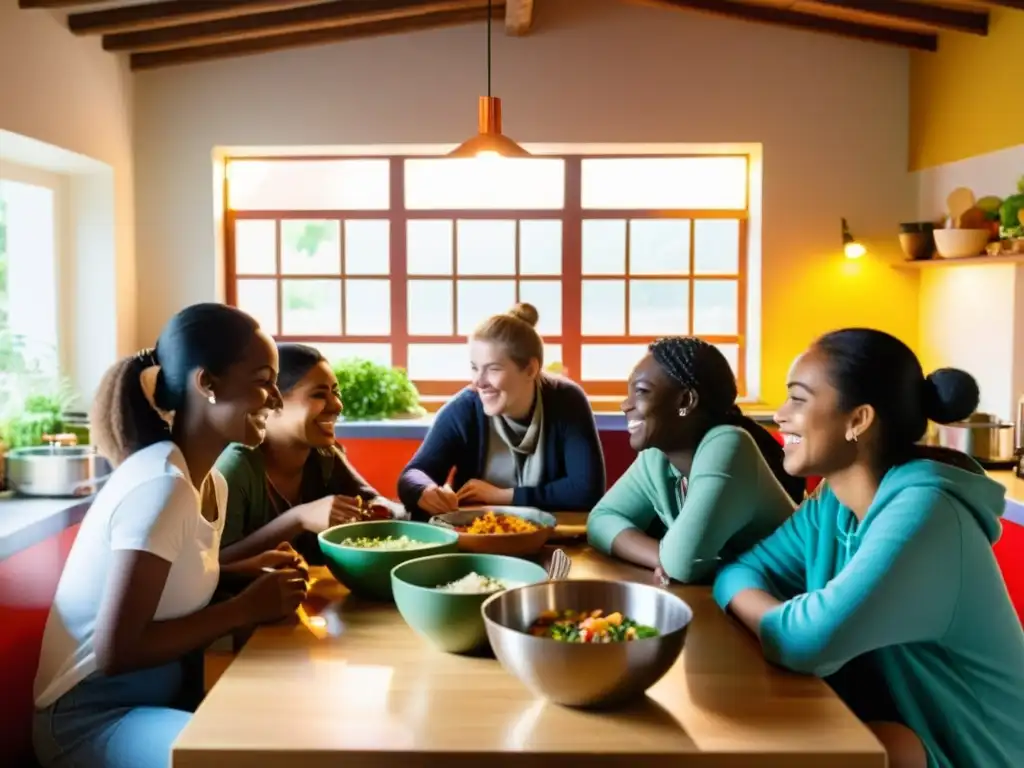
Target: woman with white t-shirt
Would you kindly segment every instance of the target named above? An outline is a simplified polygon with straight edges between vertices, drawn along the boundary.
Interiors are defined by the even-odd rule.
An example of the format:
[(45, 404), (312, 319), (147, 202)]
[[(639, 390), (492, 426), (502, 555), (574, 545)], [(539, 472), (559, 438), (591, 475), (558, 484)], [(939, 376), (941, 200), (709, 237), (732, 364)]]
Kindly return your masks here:
[[(97, 446), (117, 467), (87, 512), (63, 572), (45, 630), (35, 685), (34, 745), (43, 768), (156, 768), (169, 764), (171, 746), (201, 696), (201, 686), (190, 686), (192, 661), (208, 643), (235, 630), (284, 617), (296, 609), (307, 591), (301, 561), (292, 550), (275, 550), (222, 568), (219, 564), (220, 539), (226, 512), (227, 483), (212, 467), (219, 454), (233, 441), (255, 446), (263, 440), (267, 416), (282, 403), (276, 383), (278, 362), (275, 344), (249, 315), (220, 304), (197, 304), (180, 311), (164, 328), (156, 348), (116, 363), (105, 375), (92, 410), (92, 431)], [(236, 597), (210, 605), (221, 573), (229, 571), (256, 579)]]

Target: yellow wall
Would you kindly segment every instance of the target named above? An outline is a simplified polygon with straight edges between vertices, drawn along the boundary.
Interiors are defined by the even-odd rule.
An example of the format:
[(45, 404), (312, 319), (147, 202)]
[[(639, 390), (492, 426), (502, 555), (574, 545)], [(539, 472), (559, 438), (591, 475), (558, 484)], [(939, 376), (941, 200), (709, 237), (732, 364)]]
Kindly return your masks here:
[(916, 170), (955, 161), (1024, 143), (1024, 82), (1021, 53), (1024, 48), (1024, 11), (992, 9), (988, 37), (955, 33), (940, 34), (938, 53), (914, 52), (911, 59), (910, 99), (910, 169)]

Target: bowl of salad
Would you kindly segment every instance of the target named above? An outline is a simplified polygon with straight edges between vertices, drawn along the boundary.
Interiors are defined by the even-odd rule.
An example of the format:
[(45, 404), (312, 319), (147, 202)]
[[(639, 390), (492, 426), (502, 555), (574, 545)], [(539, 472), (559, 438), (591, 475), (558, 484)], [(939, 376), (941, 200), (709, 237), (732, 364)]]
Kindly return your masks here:
[(319, 545), (331, 573), (357, 596), (386, 601), (393, 598), (391, 576), (391, 570), (401, 563), (424, 556), (456, 551), (458, 547), (458, 533), (425, 523), (393, 520), (374, 520), (362, 522), (341, 524), (328, 529), (318, 535)]
[(693, 614), (687, 602), (669, 592), (650, 585), (620, 581), (590, 580), (546, 581), (497, 593), (485, 601), (481, 608), (490, 645), (502, 666), (537, 694), (557, 704), (578, 707), (613, 706), (643, 695), (678, 661)]

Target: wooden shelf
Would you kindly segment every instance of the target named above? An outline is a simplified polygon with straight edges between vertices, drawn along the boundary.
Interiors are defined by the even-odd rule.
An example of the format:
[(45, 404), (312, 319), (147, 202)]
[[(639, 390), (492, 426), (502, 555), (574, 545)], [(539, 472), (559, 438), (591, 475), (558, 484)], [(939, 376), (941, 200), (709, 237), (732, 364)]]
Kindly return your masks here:
[(996, 256), (981, 255), (979, 256), (950, 259), (936, 258), (926, 260), (904, 261), (892, 264), (894, 268), (902, 270), (916, 270), (936, 267), (975, 266), (980, 266), (1017, 263), (1024, 264), (1024, 254), (1004, 254)]

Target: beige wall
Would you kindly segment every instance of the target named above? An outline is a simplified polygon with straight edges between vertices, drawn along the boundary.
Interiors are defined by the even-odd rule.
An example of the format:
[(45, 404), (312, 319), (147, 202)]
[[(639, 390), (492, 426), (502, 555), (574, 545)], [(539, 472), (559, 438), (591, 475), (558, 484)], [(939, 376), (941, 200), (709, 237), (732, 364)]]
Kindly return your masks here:
[(119, 354), (125, 354), (136, 346), (135, 296), (136, 292), (132, 135), (132, 80), (123, 61), (103, 51), (98, 40), (72, 37), (60, 16), (44, 11), (22, 11), (14, 0), (0, 0), (0, 163), (14, 161), (68, 176), (69, 221), (66, 281), (74, 284), (62, 287), (69, 338), (62, 338), (63, 354), (73, 370), (70, 374), (87, 401), (106, 366)]
[[(762, 142), (764, 147), (763, 398), (774, 405), (783, 397), (785, 372), (792, 359), (816, 333), (841, 325), (866, 324), (886, 328), (912, 343), (917, 341), (917, 277), (890, 269), (884, 260), (897, 257), (894, 223), (914, 214), (916, 193), (907, 171), (908, 55), (892, 48), (608, 0), (546, 0), (540, 7), (534, 34), (518, 39), (495, 36), (494, 86), (504, 102), (507, 133), (524, 142)], [(474, 129), (476, 99), (484, 84), (483, 29), (480, 25), (312, 48), (140, 73), (136, 77), (135, 137), (141, 339), (154, 339), (164, 321), (182, 304), (217, 297), (211, 150), (221, 145), (322, 145), (458, 142)], [(873, 254), (853, 265), (840, 256), (839, 219), (845, 215)]]

